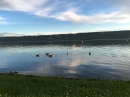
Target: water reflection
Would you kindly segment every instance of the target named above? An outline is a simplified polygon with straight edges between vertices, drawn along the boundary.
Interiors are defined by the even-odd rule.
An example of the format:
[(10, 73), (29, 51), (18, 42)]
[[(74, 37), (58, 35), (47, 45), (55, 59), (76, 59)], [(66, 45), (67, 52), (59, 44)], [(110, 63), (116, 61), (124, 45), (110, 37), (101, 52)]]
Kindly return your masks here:
[[(0, 47), (0, 72), (18, 71), (18, 73), (25, 74), (32, 74), (44, 76), (55, 76), (77, 78), (91, 78), (112, 79), (116, 79), (129, 80), (130, 78), (130, 50), (130, 46), (89, 46), (85, 45), (79, 46), (63, 46), (63, 45), (59, 47), (59, 45), (43, 45), (35, 46), (37, 45), (27, 46), (19, 46), (15, 45), (17, 46), (11, 46), (6, 49), (8, 47)], [(55, 57), (51, 58), (47, 57), (46, 53), (54, 54)], [(89, 55), (89, 51), (91, 51), (93, 55), (89, 56)], [(36, 54), (40, 54), (40, 57), (36, 57)], [(69, 56), (67, 56), (67, 52), (69, 52)]]

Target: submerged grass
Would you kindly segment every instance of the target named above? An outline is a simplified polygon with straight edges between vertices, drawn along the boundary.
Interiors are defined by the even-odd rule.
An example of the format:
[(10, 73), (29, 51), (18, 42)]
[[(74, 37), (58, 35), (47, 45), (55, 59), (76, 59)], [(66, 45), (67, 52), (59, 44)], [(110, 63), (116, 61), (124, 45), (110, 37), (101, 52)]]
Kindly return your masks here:
[(59, 97), (130, 97), (130, 81), (125, 81), (99, 80), (92, 80), (74, 79), (54, 78), (48, 78), (35, 76), (19, 75), (0, 74), (0, 97), (56, 97), (54, 96)]

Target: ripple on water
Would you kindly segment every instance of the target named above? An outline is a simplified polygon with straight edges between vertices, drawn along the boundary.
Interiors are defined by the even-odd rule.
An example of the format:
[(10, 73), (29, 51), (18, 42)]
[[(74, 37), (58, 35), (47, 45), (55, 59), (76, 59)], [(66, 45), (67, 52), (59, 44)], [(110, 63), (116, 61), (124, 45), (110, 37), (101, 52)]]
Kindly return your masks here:
[[(92, 78), (105, 78), (112, 79), (117, 78), (126, 79), (124, 78), (130, 79), (130, 46), (112, 46), (108, 45), (104, 46), (90, 46), (84, 45), (80, 46), (76, 46), (52, 45), (39, 45), (25, 46), (20, 45), (18, 46), (14, 45), (16, 46), (10, 46), (0, 47), (0, 72), (3, 72), (13, 70), (23, 73), (27, 74), (33, 74), (45, 76), (45, 75), (54, 76), (71, 77)], [(45, 56), (47, 52), (55, 55), (54, 56), (53, 58), (49, 58)], [(41, 54), (39, 55), (41, 56), (36, 58), (36, 54)], [(92, 54), (90, 57), (89, 54), (89, 50)], [(69, 52), (69, 56), (67, 56), (67, 52)]]

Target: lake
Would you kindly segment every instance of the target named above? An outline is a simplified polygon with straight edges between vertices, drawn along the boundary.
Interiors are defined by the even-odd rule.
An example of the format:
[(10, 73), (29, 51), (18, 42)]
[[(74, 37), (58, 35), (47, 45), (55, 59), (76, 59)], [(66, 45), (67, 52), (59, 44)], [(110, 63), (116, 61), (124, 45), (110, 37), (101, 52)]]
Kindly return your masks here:
[[(12, 71), (18, 71), (19, 74), (34, 75), (36, 75), (48, 77), (56, 77), (75, 78), (96, 79), (109, 79), (116, 80), (114, 79), (123, 80), (130, 80), (130, 45), (102, 45), (98, 46), (84, 45), (17, 45), (14, 44), (10, 45), (1, 45), (0, 48), (0, 73), (4, 73)], [(54, 54), (54, 57), (50, 58), (45, 54), (47, 53)], [(40, 56), (36, 58), (36, 54), (40, 54)], [(89, 55), (89, 50), (92, 54), (93, 55)], [(69, 55), (66, 55), (68, 51)]]

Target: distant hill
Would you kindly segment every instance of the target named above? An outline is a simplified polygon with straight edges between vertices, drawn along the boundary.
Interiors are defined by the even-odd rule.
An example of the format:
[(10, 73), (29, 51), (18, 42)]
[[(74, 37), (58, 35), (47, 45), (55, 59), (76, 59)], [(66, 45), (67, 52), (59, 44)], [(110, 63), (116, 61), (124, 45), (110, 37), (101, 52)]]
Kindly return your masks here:
[(51, 42), (66, 43), (81, 43), (81, 42), (85, 44), (113, 44), (118, 43), (116, 44), (121, 43), (129, 43), (130, 37), (130, 31), (128, 30), (126, 31), (113, 31), (103, 32), (99, 32), (83, 33), (71, 34), (67, 34), (51, 35), (47, 35), (33, 36), (29, 36), (13, 37), (0, 37), (0, 43), (11, 43), (18, 42), (16, 43), (32, 42), (49, 42), (53, 43)]

